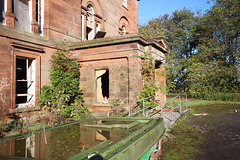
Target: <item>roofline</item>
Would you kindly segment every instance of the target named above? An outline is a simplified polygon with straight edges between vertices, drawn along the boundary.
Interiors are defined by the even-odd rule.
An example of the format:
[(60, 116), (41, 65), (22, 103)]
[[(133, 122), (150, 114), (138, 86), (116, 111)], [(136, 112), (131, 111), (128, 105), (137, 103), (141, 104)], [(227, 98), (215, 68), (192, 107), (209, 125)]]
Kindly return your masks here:
[(170, 50), (167, 48), (166, 48), (159, 43), (158, 41), (154, 40), (148, 40), (143, 36), (137, 33), (135, 34), (130, 34), (115, 36), (103, 38), (96, 39), (92, 40), (77, 42), (73, 42), (70, 44), (70, 48), (74, 50), (82, 49), (91, 48), (102, 46), (106, 46), (110, 45), (126, 43), (136, 42), (142, 44), (140, 45), (147, 46), (152, 45), (153, 47), (161, 50), (162, 52), (166, 53)]

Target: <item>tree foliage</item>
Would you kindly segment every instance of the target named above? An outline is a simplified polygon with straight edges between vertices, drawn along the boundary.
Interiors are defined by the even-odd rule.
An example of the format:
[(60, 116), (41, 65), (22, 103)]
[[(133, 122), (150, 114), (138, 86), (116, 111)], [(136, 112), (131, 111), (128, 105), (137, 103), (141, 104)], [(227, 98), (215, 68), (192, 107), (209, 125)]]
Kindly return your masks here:
[(240, 85), (240, 55), (239, 51), (240, 13), (240, 0), (213, 0), (213, 6), (203, 14), (199, 11), (194, 12), (185, 8), (179, 11), (174, 11), (172, 15), (165, 15), (151, 21), (147, 24), (139, 27), (139, 30), (143, 35), (153, 37), (165, 37), (171, 50), (167, 55), (166, 66), (168, 92), (182, 92), (189, 93), (192, 97), (203, 98), (208, 98), (212, 94), (221, 93), (239, 93)]

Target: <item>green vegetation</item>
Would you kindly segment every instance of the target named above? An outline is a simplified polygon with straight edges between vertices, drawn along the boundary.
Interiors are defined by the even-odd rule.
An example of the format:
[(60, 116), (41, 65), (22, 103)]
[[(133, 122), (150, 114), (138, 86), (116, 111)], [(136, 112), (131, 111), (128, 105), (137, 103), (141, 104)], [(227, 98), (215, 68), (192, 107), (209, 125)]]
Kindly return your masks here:
[(240, 37), (240, 0), (213, 0), (214, 5), (203, 14), (199, 11), (194, 12), (185, 8), (179, 11), (175, 11), (171, 16), (167, 14), (151, 21), (147, 24), (139, 27), (139, 32), (146, 36), (155, 37), (165, 37), (170, 48), (170, 52), (166, 56), (166, 61), (167, 91), (169, 93), (187, 93), (189, 97), (211, 100), (239, 101), (240, 85), (240, 56), (239, 51), (240, 47), (239, 43)]
[[(221, 104), (240, 104), (240, 102), (223, 101), (214, 101), (206, 100), (192, 99), (188, 99), (187, 104), (188, 108), (189, 108), (193, 109), (190, 107), (193, 107), (202, 105), (206, 105)], [(183, 105), (185, 105), (184, 103)]]
[(165, 139), (162, 150), (163, 154), (161, 159), (187, 159), (191, 160), (195, 159), (199, 159), (203, 153), (202, 148), (204, 145), (202, 144), (206, 142), (206, 135), (210, 134), (207, 130), (213, 126), (208, 124), (213, 124), (220, 121), (215, 116), (207, 117), (209, 116), (203, 117), (194, 117), (193, 113), (194, 114), (204, 114), (202, 113), (218, 115), (217, 117), (222, 117), (221, 113), (230, 112), (234, 112), (235, 109), (240, 108), (240, 102), (213, 101), (200, 100), (194, 99), (189, 99), (188, 102), (188, 106), (191, 110), (187, 112), (178, 120), (174, 126), (167, 131), (168, 135), (167, 138), (167, 142)]
[[(154, 95), (157, 89), (155, 82), (155, 74), (154, 69), (155, 71), (154, 65), (155, 63), (152, 57), (151, 58), (151, 53), (145, 52), (144, 52), (141, 58), (142, 58), (142, 67), (141, 72), (143, 81), (143, 85), (142, 90), (139, 96), (139, 100), (141, 100), (147, 98), (144, 102), (145, 102), (144, 106), (146, 107), (151, 105), (155, 105), (154, 101), (154, 97), (150, 98), (148, 98)], [(142, 108), (143, 106), (142, 101), (139, 102), (139, 103)]]
[(162, 148), (163, 155), (162, 159), (167, 160), (171, 159), (178, 160), (191, 160), (195, 159), (198, 154), (201, 154), (200, 144), (204, 143), (203, 142), (203, 138), (198, 130), (192, 126), (189, 126), (185, 120), (182, 120), (169, 131), (168, 130), (169, 138), (170, 138), (167, 142), (163, 144), (163, 150)]
[(89, 114), (87, 108), (83, 104), (83, 97), (80, 89), (79, 88), (79, 79), (80, 75), (79, 68), (79, 63), (77, 59), (71, 57), (71, 51), (67, 47), (66, 42), (61, 42), (63, 43), (58, 44), (57, 49), (53, 54), (50, 60), (51, 65), (50, 72), (50, 78), (51, 86), (47, 85), (43, 86), (40, 98), (39, 99), (39, 104), (52, 113), (56, 117), (76, 119), (83, 118)]

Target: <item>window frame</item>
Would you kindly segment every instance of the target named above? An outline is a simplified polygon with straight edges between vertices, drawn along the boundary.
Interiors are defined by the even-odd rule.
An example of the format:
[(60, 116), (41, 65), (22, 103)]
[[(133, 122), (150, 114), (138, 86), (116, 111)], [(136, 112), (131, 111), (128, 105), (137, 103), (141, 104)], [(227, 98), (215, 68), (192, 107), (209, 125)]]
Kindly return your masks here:
[[(36, 100), (40, 97), (41, 87), (41, 55), (46, 52), (44, 52), (43, 48), (41, 48), (37, 46), (32, 46), (24, 45), (20, 43), (16, 42), (12, 42), (11, 47), (12, 48), (11, 55), (11, 60), (13, 63), (11, 67), (11, 77), (12, 81), (11, 82), (11, 109), (14, 111), (20, 111), (23, 109), (25, 109), (35, 108), (35, 104), (36, 105), (38, 104)], [(22, 57), (32, 59), (36, 60), (35, 61), (35, 85), (34, 83), (35, 89), (34, 93), (35, 95), (35, 103), (33, 103), (33, 106), (31, 106), (28, 108), (27, 107), (26, 105), (21, 107), (16, 107), (16, 58), (18, 57)]]
[[(36, 60), (35, 58), (31, 58), (22, 56), (16, 56), (16, 62), (15, 73), (15, 77), (17, 74), (17, 59), (27, 60), (26, 61), (26, 79), (19, 79), (19, 81), (16, 76), (15, 80), (16, 85), (15, 88), (15, 98), (16, 96), (15, 103), (15, 108), (20, 109), (18, 108), (33, 107), (35, 106), (35, 99), (36, 85), (35, 87), (36, 81)], [(18, 83), (24, 83), (22, 82), (27, 82), (27, 84), (26, 88), (27, 92), (25, 93), (16, 93), (18, 89), (17, 84)], [(26, 97), (26, 102), (24, 103), (17, 103), (17, 97)], [(29, 70), (29, 61), (31, 61), (31, 65)]]

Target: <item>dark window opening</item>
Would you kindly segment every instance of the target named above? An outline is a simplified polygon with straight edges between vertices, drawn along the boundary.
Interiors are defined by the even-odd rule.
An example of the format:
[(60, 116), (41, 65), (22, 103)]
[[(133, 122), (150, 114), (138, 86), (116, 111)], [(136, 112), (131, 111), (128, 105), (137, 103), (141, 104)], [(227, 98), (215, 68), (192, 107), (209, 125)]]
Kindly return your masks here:
[(155, 63), (155, 69), (157, 69), (161, 67), (162, 61), (160, 61), (156, 60)]
[(108, 69), (104, 70), (100, 70), (96, 71), (96, 99), (97, 103), (109, 103), (109, 73)]
[(106, 72), (101, 76), (102, 90), (102, 96), (107, 98), (108, 100), (109, 96), (109, 73), (107, 69)]
[(14, 13), (14, 0), (12, 0), (12, 13)]
[(35, 61), (32, 59), (31, 59), (19, 57), (16, 60), (16, 105), (17, 107), (22, 106), (19, 104), (35, 105), (33, 104), (34, 100), (35, 88), (34, 84), (35, 76), (34, 69), (35, 71)]
[(36, 0), (36, 22), (39, 22), (39, 4), (38, 0)]
[[(27, 72), (26, 63), (26, 59), (17, 59), (16, 62), (16, 95), (25, 94), (27, 93), (27, 81), (23, 81), (27, 79), (27, 75), (26, 70)], [(25, 96), (21, 95), (23, 96), (17, 96), (16, 99), (16, 104), (22, 103), (26, 103), (27, 99), (27, 98), (26, 94)]]
[(86, 27), (86, 39), (89, 40), (90, 40), (90, 34), (92, 30), (92, 28)]
[(4, 8), (4, 0), (0, 0), (0, 23), (1, 25), (4, 21), (4, 16), (5, 18), (4, 13), (5, 13)]

